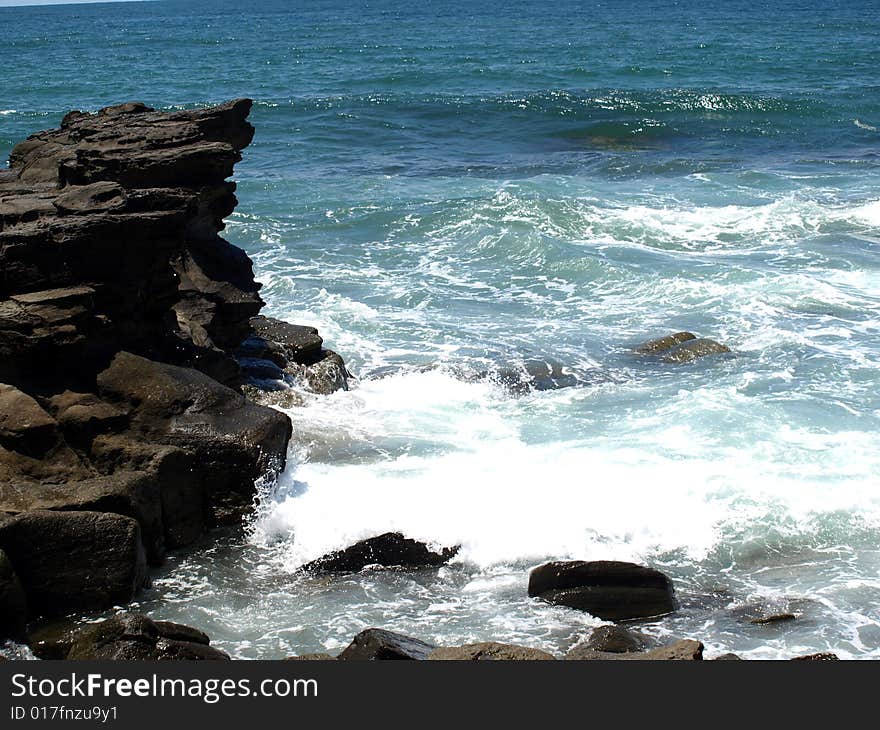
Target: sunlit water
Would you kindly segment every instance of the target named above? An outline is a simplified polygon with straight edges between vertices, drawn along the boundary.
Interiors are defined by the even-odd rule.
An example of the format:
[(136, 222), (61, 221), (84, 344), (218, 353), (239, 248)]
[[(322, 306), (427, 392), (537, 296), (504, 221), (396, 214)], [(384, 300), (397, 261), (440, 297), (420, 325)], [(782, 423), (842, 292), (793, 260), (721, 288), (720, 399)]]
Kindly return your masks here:
[[(671, 575), (683, 607), (675, 615), (640, 626), (654, 635), (699, 637), (711, 656), (728, 650), (756, 659), (831, 649), (843, 657), (880, 656), (880, 175), (878, 7), (862, 1), (829, 11), (822, 3), (730, 3), (711, 11), (694, 2), (541, 7), (537, 2), (438, 6), (263, 3), (243, 11), (238, 4), (161, 3), (1, 11), (18, 29), (0, 59), (12, 72), (0, 82), (0, 153), (26, 134), (57, 123), (63, 111), (137, 98), (164, 108), (253, 95), (257, 137), (238, 168), (240, 203), (226, 234), (254, 257), (269, 315), (316, 326), (358, 377), (351, 389), (288, 411), (295, 424), (288, 469), (265, 492), (253, 523), (195, 551), (173, 556), (138, 604), (155, 615), (198, 625), (235, 656), (271, 658), (341, 648), (364, 626), (381, 626), (444, 644), (493, 638), (562, 652), (599, 621), (576, 611), (548, 606), (526, 597), (528, 569), (550, 558), (637, 560)], [(461, 551), (451, 566), (421, 573), (373, 572), (334, 578), (297, 574), (300, 564), (388, 529)], [(636, 359), (628, 348), (642, 339), (684, 329), (721, 340), (734, 354), (674, 367)], [(502, 373), (548, 358), (576, 377), (576, 387), (520, 393), (504, 388)], [(791, 610), (798, 620), (760, 627), (749, 617)], [(72, 63), (79, 71), (61, 87), (60, 73)]]

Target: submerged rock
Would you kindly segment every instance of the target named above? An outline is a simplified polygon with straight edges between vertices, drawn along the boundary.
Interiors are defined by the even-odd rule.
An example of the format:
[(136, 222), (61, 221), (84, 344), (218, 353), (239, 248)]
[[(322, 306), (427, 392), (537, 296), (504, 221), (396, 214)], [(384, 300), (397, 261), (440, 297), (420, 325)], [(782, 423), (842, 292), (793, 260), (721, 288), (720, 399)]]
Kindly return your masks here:
[(658, 354), (670, 350), (685, 342), (697, 339), (693, 333), (685, 331), (662, 337), (650, 340), (634, 347), (633, 352), (637, 354), (648, 355)]
[(642, 652), (607, 652), (591, 650), (584, 645), (575, 646), (565, 657), (566, 660), (625, 660), (666, 661), (683, 661), (702, 660), (704, 647), (701, 642), (693, 640), (680, 640), (669, 645)]
[(664, 362), (671, 363), (683, 363), (690, 362), (696, 359), (710, 355), (727, 353), (731, 352), (730, 348), (713, 340), (705, 338), (699, 338), (684, 343), (663, 353), (661, 358)]
[(518, 661), (529, 660), (555, 660), (554, 656), (544, 651), (532, 648), (493, 642), (483, 642), (455, 647), (442, 647), (434, 650), (427, 658), (431, 660), (447, 660), (470, 661), (493, 660), (514, 660)]
[(706, 338), (699, 338), (691, 332), (680, 332), (648, 341), (634, 347), (631, 351), (638, 355), (659, 357), (661, 361), (668, 363), (686, 363), (705, 356), (730, 352), (730, 348), (713, 340)]
[(603, 620), (616, 621), (657, 616), (672, 612), (675, 608), (673, 587), (668, 577), (658, 571), (631, 563), (612, 561), (564, 561), (548, 563), (531, 571), (528, 589), (529, 596), (538, 597), (550, 603), (567, 606), (586, 611)]
[(431, 550), (424, 543), (407, 538), (399, 533), (386, 533), (358, 542), (343, 550), (328, 554), (302, 567), (304, 571), (327, 572), (357, 572), (369, 566), (375, 565), (392, 568), (420, 568), (437, 567), (446, 563), (457, 553), (458, 547), (442, 549), (439, 553)]
[(792, 613), (780, 613), (778, 614), (774, 614), (762, 616), (750, 619), (749, 623), (759, 625), (765, 625), (786, 622), (796, 620), (797, 616)]
[(378, 628), (371, 628), (360, 632), (351, 643), (337, 658), (342, 661), (411, 660), (424, 660), (437, 646), (413, 638)]
[(822, 652), (813, 654), (795, 657), (790, 660), (794, 661), (836, 661), (840, 659), (836, 654), (828, 652)]

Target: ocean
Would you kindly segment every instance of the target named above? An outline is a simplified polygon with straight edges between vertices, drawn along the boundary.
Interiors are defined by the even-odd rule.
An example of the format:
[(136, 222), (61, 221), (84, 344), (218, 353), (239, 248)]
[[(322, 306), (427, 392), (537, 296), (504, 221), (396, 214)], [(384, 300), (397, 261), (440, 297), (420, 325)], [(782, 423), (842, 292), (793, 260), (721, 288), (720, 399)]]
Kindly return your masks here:
[[(880, 658), (880, 43), (880, 4), (866, 0), (522, 2), (282, 1), (167, 1), (0, 9), (0, 159), (28, 134), (57, 125), (65, 112), (137, 99), (162, 109), (205, 105), (241, 96), (254, 97), (255, 140), (236, 169), (239, 203), (224, 235), (252, 256), (270, 315), (317, 327), (357, 377), (352, 388), (289, 410), (295, 428), (286, 471), (262, 489), (256, 516), (246, 527), (169, 559), (135, 606), (157, 617), (199, 626), (235, 658), (270, 658), (342, 648), (363, 627), (379, 626), (445, 645), (492, 639), (563, 652), (600, 621), (526, 597), (528, 570), (549, 559), (632, 559), (661, 569), (674, 580), (681, 606), (674, 615), (637, 626), (653, 636), (701, 639), (708, 658), (731, 650), (746, 658), (780, 658), (825, 650), (846, 658)], [(436, 572), (369, 572), (333, 579), (303, 576), (296, 567), (327, 552), (390, 529), (436, 545), (462, 545), (456, 561)], [(727, 343), (734, 353), (681, 365), (662, 365), (631, 356), (634, 343), (684, 329)], [(547, 362), (568, 388), (507, 388), (511, 376)], [(792, 612), (796, 620), (757, 626), (751, 617)]]

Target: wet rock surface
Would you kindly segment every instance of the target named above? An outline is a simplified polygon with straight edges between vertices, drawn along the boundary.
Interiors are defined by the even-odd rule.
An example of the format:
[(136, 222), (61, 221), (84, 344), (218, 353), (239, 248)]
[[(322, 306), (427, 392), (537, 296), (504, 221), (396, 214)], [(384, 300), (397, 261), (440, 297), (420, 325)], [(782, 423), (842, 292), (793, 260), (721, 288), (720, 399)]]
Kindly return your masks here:
[(410, 660), (424, 660), (437, 647), (423, 641), (382, 629), (372, 628), (363, 631), (356, 636), (351, 643), (337, 658), (342, 661)]
[(610, 625), (599, 627), (593, 630), (587, 640), (578, 646), (591, 651), (618, 653), (623, 653), (644, 651), (655, 646), (656, 642), (653, 638), (642, 633), (619, 626)]
[(427, 658), (434, 661), (484, 661), (495, 660), (538, 661), (555, 660), (554, 656), (544, 651), (532, 648), (495, 642), (481, 642), (457, 647), (444, 647), (434, 650)]
[(529, 580), (528, 594), (554, 604), (567, 606), (586, 611), (602, 620), (617, 621), (663, 615), (672, 612), (676, 606), (672, 584), (668, 577), (656, 570), (630, 563), (614, 561), (560, 561), (546, 564), (532, 570)]
[(590, 661), (601, 660), (630, 660), (653, 661), (691, 661), (703, 659), (703, 644), (698, 641), (688, 639), (678, 641), (669, 645), (646, 651), (636, 652), (616, 652), (598, 651), (590, 649), (585, 645), (576, 646), (565, 656), (565, 660), (586, 660)]
[(677, 364), (685, 363), (711, 355), (730, 353), (730, 348), (714, 340), (707, 338), (701, 338), (690, 332), (678, 332), (673, 334), (650, 340), (636, 346), (631, 350), (635, 355), (653, 357), (664, 363)]
[(0, 545), (27, 598), (28, 617), (102, 608), (129, 601), (145, 581), (145, 563), (160, 564), (166, 551), (192, 544), (213, 526), (237, 522), (252, 506), (255, 479), (284, 465), (291, 421), (279, 411), (257, 404), (245, 395), (244, 353), (256, 346), (281, 376), (289, 367), (315, 368), (316, 390), (326, 392), (348, 381), (342, 358), (326, 350), (316, 330), (258, 317), (263, 305), (249, 256), (219, 235), (237, 203), (231, 175), (255, 129), (246, 121), (253, 102), (241, 98), (212, 108), (162, 112), (133, 101), (92, 113), (70, 112), (58, 128), (34, 134), (12, 150), (8, 168), (0, 176), (0, 516)]
[(358, 542), (343, 550), (331, 553), (303, 566), (301, 570), (317, 572), (357, 572), (369, 566), (377, 566), (389, 568), (407, 568), (412, 569), (437, 567), (446, 563), (457, 553), (458, 548), (445, 548), (438, 552), (431, 550), (426, 544), (407, 538), (399, 533), (387, 533)]
[(37, 656), (44, 659), (149, 661), (162, 660), (229, 660), (228, 654), (210, 646), (210, 641), (206, 634), (191, 627), (164, 621), (155, 621), (143, 615), (134, 613), (124, 613), (94, 624), (77, 626), (62, 622), (48, 626), (33, 635), (31, 639), (32, 649)]

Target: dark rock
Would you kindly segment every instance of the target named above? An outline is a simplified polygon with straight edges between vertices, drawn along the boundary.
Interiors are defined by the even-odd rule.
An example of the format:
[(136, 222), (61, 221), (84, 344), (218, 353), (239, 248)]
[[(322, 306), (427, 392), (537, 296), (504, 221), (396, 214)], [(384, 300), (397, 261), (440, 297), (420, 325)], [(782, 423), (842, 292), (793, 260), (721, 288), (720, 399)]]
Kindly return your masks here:
[(290, 362), (306, 365), (313, 364), (320, 360), (323, 347), (323, 341), (316, 328), (292, 324), (260, 315), (251, 319), (250, 324), (254, 335), (241, 345), (244, 350), (250, 350), (254, 356), (267, 358), (283, 369)]
[(667, 351), (685, 342), (697, 339), (693, 333), (687, 332), (679, 332), (670, 335), (655, 339), (650, 340), (634, 347), (633, 352), (638, 354), (651, 355), (662, 353)]
[(790, 660), (794, 661), (836, 661), (840, 659), (836, 654), (827, 652), (813, 654), (795, 657)]
[(145, 582), (145, 557), (138, 523), (131, 518), (109, 513), (87, 512), (59, 512), (36, 510), (5, 519), (0, 525), (0, 548), (8, 555), (24, 587), (29, 609), (35, 615), (56, 615), (81, 610), (99, 609), (129, 601)]
[(445, 548), (439, 553), (432, 551), (423, 543), (405, 537), (399, 533), (386, 533), (381, 535), (361, 541), (343, 550), (326, 555), (306, 565), (302, 569), (308, 571), (337, 572), (357, 572), (368, 566), (377, 565), (384, 567), (421, 568), (436, 567), (445, 564), (457, 553), (458, 548)]
[(513, 660), (517, 661), (530, 660), (555, 660), (554, 656), (544, 651), (532, 648), (493, 642), (483, 642), (455, 647), (441, 647), (431, 652), (427, 658), (431, 660), (460, 660), (469, 661), (492, 660)]
[(620, 626), (609, 625), (597, 627), (586, 641), (578, 645), (592, 651), (616, 653), (622, 653), (643, 651), (653, 646), (656, 642), (650, 637), (639, 632), (630, 630)]
[(436, 647), (423, 641), (381, 629), (371, 628), (360, 632), (351, 643), (337, 658), (342, 661), (408, 660), (424, 660)]
[(598, 370), (589, 370), (565, 365), (551, 358), (525, 360), (519, 367), (505, 367), (479, 374), (481, 378), (486, 377), (515, 395), (520, 395), (533, 391), (543, 391), (594, 384), (609, 381), (608, 375)]
[(779, 614), (774, 614), (762, 616), (750, 619), (750, 623), (758, 625), (765, 625), (791, 621), (797, 618), (796, 614), (788, 613), (781, 613)]
[[(138, 101), (106, 108), (97, 113), (70, 112), (59, 128), (37, 133), (12, 149), (9, 168), (0, 174), (0, 514), (10, 515), (0, 533), (35, 615), (110, 606), (127, 600), (142, 581), (141, 541), (151, 564), (160, 564), (166, 549), (190, 545), (212, 526), (236, 522), (252, 505), (255, 480), (282, 466), (291, 429), (289, 419), (276, 410), (257, 406), (240, 392), (245, 379), (237, 357), (249, 348), (274, 367), (261, 374), (298, 378), (320, 393), (348, 385), (343, 360), (325, 349), (316, 331), (258, 317), (262, 303), (249, 256), (219, 236), (236, 205), (235, 184), (228, 179), (255, 131), (247, 120), (252, 101), (242, 99), (206, 109), (158, 113)], [(23, 556), (24, 533), (35, 548)], [(70, 548), (71, 568), (60, 558)]]
[(207, 634), (197, 629), (185, 625), (167, 621), (162, 621), (158, 620), (153, 622), (158, 630), (158, 635), (165, 639), (206, 645), (210, 645), (210, 640)]
[(0, 383), (0, 446), (27, 456), (40, 457), (58, 446), (60, 439), (58, 424), (33, 398), (12, 386)]
[(674, 334), (645, 342), (633, 348), (634, 354), (657, 356), (664, 362), (671, 363), (686, 363), (707, 355), (729, 353), (730, 349), (726, 346), (710, 339), (697, 337), (691, 332), (679, 332)]
[(67, 640), (70, 646), (65, 658), (71, 660), (228, 660), (229, 656), (223, 652), (208, 646), (207, 637), (195, 629), (183, 626), (165, 623), (163, 628), (174, 627), (171, 631), (178, 635), (189, 635), (199, 638), (197, 642), (164, 636), (162, 627), (147, 617), (139, 614), (124, 613), (96, 624), (88, 625), (73, 632)]
[(605, 652), (590, 650), (584, 645), (580, 645), (574, 648), (565, 656), (565, 660), (634, 660), (663, 661), (702, 660), (703, 646), (701, 642), (693, 640), (681, 640), (669, 645), (643, 652)]
[(672, 612), (675, 608), (674, 593), (670, 579), (658, 571), (630, 563), (611, 561), (569, 561), (548, 563), (533, 570), (530, 575), (528, 594), (554, 604), (563, 605), (584, 610), (603, 620), (615, 621), (656, 616)]
[(69, 618), (58, 618), (42, 621), (38, 627), (32, 630), (28, 638), (28, 643), (32, 652), (37, 658), (45, 660), (62, 660), (66, 658), (70, 651), (79, 627), (76, 621)]
[(237, 392), (194, 370), (155, 362), (124, 352), (115, 357), (110, 367), (98, 376), (98, 389), (103, 399), (130, 411), (133, 430), (146, 434), (151, 442), (178, 447), (194, 455), (198, 482), (205, 486), (209, 503), (215, 501), (226, 503), (237, 494), (246, 508), (250, 504), (254, 481), (268, 471), (282, 468), (291, 431), (290, 418), (276, 410), (255, 404)]
[(730, 348), (713, 340), (704, 338), (691, 340), (665, 352), (661, 357), (664, 362), (673, 363), (683, 363), (690, 362), (696, 359), (710, 355), (727, 353), (731, 352)]
[(282, 379), (286, 375), (303, 388), (316, 394), (328, 395), (339, 390), (348, 390), (350, 375), (342, 358), (334, 352), (323, 348), (323, 341), (315, 328), (291, 324), (263, 316), (256, 316), (249, 321), (254, 334), (242, 342), (238, 351), (238, 360), (244, 374), (254, 380)]
[(714, 658), (715, 661), (741, 661), (742, 659), (741, 657), (733, 653), (724, 653)]
[(0, 550), (0, 640), (7, 638), (20, 638), (25, 635), (27, 616), (27, 605), (24, 590), (11, 562), (3, 550)]

